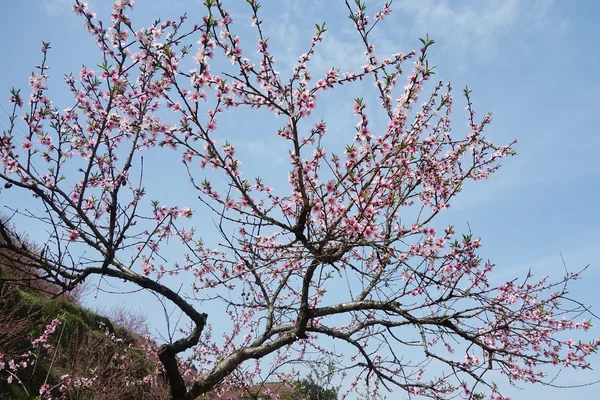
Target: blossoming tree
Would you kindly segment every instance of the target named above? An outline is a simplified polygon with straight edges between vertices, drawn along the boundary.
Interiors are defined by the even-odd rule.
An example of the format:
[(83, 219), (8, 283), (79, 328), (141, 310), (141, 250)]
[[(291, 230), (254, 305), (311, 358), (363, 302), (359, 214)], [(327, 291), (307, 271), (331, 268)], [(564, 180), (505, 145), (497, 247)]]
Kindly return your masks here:
[[(359, 71), (343, 72), (334, 68), (314, 79), (308, 69), (327, 28), (319, 24), (306, 53), (300, 56), (287, 80), (276, 70), (256, 1), (247, 0), (258, 39), (256, 55), (245, 54), (224, 1), (204, 0), (206, 13), (200, 24), (188, 25), (185, 17), (136, 30), (127, 14), (134, 0), (116, 0), (108, 24), (103, 23), (79, 0), (72, 6), (98, 44), (104, 62), (96, 69), (83, 66), (78, 77), (69, 75), (64, 79), (74, 99), (63, 111), (48, 98), (48, 43), (43, 44), (43, 61), (30, 79), (31, 95), (26, 100), (17, 89), (12, 91), (13, 112), (10, 129), (0, 138), (1, 177), (7, 190), (29, 193), (41, 213), (8, 204), (15, 213), (33, 217), (48, 227), (48, 239), (41, 251), (34, 251), (5, 222), (1, 225), (2, 242), (37, 279), (45, 279), (68, 291), (93, 275), (127, 281), (173, 303), (190, 321), (190, 329), (160, 348), (159, 357), (174, 398), (191, 399), (215, 389), (249, 385), (268, 372), (291, 382), (294, 362), (331, 361), (349, 377), (348, 393), (368, 385), (374, 396), (388, 389), (434, 398), (503, 398), (493, 378), (503, 373), (509, 381), (546, 382), (546, 369), (555, 366), (590, 368), (586, 358), (600, 344), (568, 341), (562, 331), (589, 329), (591, 321), (581, 318), (586, 308), (566, 296), (566, 284), (579, 275), (571, 273), (559, 281), (535, 280), (529, 275), (498, 285), (492, 283), (493, 264), (477, 255), (482, 242), (469, 234), (458, 236), (453, 226), (436, 230), (435, 218), (446, 210), (467, 180), (484, 180), (499, 167), (499, 160), (514, 153), (511, 145), (494, 145), (483, 134), (492, 116), (476, 117), (466, 88), (468, 133), (457, 138), (451, 130), (452, 85), (433, 81), (434, 70), (426, 58), (433, 41), (425, 37), (421, 50), (378, 60), (369, 34), (391, 11), (389, 3), (369, 19), (364, 1), (345, 1), (359, 41), (364, 43), (366, 63)], [(218, 119), (234, 118), (240, 108), (278, 115), (281, 128), (264, 134), (284, 143), (289, 149), (289, 181), (271, 183), (246, 176), (234, 142), (218, 129)], [(336, 121), (316, 121), (311, 117), (323, 92), (373, 79), (377, 103), (354, 98), (347, 111), (356, 118), (356, 127), (340, 155), (325, 149), (327, 128)], [(193, 193), (186, 203), (166, 205), (147, 199), (143, 176), (143, 156), (178, 151), (190, 184), (183, 193)], [(213, 250), (204, 244), (193, 226), (211, 220), (191, 210), (200, 207), (213, 211), (221, 246)], [(230, 321), (222, 338), (212, 337), (211, 311), (215, 306), (227, 311)], [(387, 126), (377, 130), (369, 120), (367, 106), (383, 112)], [(191, 384), (183, 381), (187, 371), (180, 357), (191, 354), (196, 370)], [(214, 60), (220, 53), (231, 62), (236, 72), (219, 73)], [(188, 292), (170, 285), (166, 275), (179, 275), (192, 284)], [(175, 241), (186, 250), (180, 255), (166, 254)], [(23, 135), (14, 127), (21, 116), (29, 127)], [(326, 343), (340, 343), (344, 355)], [(214, 181), (211, 167), (223, 177)], [(420, 349), (406, 356), (408, 346)], [(269, 368), (259, 360), (268, 358)]]

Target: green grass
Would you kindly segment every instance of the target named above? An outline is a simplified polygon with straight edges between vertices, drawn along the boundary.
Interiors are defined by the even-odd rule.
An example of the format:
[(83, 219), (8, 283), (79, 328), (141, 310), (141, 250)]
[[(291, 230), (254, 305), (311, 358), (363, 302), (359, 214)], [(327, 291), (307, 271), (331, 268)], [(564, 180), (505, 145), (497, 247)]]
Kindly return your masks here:
[[(0, 303), (0, 312), (16, 311), (15, 318), (25, 318), (33, 315), (28, 334), (32, 337), (39, 337), (52, 319), (60, 317), (62, 323), (51, 337), (50, 344), (61, 346), (63, 357), (53, 360), (53, 353), (38, 358), (34, 373), (31, 367), (21, 372), (31, 379), (26, 385), (32, 389), (32, 395), (37, 395), (37, 389), (48, 379), (48, 384), (56, 383), (61, 375), (73, 373), (70, 369), (74, 358), (82, 356), (78, 352), (84, 340), (88, 342), (87, 351), (90, 351), (89, 342), (98, 350), (97, 354), (89, 354), (90, 365), (95, 365), (102, 359), (102, 351), (106, 355), (115, 353), (126, 354), (127, 359), (135, 361), (136, 369), (135, 375), (142, 377), (154, 370), (154, 364), (146, 359), (145, 352), (132, 348), (127, 349), (129, 344), (139, 342), (137, 335), (119, 326), (114, 326), (108, 318), (61, 298), (50, 298), (31, 290), (12, 290), (7, 301)], [(0, 400), (9, 399), (25, 399), (29, 398), (18, 383), (7, 384), (6, 380), (0, 377)], [(22, 339), (13, 343), (11, 349), (0, 349), (0, 352), (19, 354), (31, 347), (29, 336), (23, 335)], [(116, 335), (123, 342), (115, 343), (106, 337), (106, 330)], [(103, 366), (115, 367), (112, 360), (110, 364), (104, 363)]]

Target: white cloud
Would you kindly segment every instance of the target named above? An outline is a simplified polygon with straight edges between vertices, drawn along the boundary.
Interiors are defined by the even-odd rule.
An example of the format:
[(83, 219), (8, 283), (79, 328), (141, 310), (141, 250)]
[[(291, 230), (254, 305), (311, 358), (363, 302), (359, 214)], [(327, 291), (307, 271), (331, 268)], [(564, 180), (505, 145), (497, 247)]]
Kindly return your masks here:
[(251, 157), (263, 160), (268, 160), (268, 165), (271, 167), (281, 166), (286, 159), (286, 150), (284, 146), (275, 142), (270, 144), (262, 140), (247, 140), (241, 142), (242, 146), (247, 150)]
[(587, 266), (583, 276), (587, 278), (596, 278), (600, 272), (600, 268), (597, 263), (590, 264), (590, 262), (597, 260), (599, 252), (598, 247), (596, 242), (585, 235), (580, 235), (580, 237), (571, 238), (553, 243), (554, 251), (549, 251), (540, 256), (540, 250), (547, 250), (547, 248), (539, 247), (537, 253), (526, 254), (520, 262), (512, 264), (508, 263), (502, 265), (498, 265), (494, 272), (493, 278), (497, 283), (506, 281), (512, 279), (516, 276), (524, 277), (526, 271), (531, 270), (534, 275), (538, 280), (546, 276), (552, 276), (553, 280), (561, 279), (567, 271), (571, 273), (579, 272)]
[(501, 39), (522, 34), (553, 31), (564, 32), (568, 26), (568, 22), (558, 15), (553, 0), (483, 0), (462, 2), (443, 0), (424, 0), (417, 2), (410, 0), (401, 0), (395, 4), (395, 12), (403, 14), (409, 22), (410, 30), (403, 27), (398, 33), (413, 42), (414, 38), (428, 33), (433, 39), (441, 43), (442, 52), (454, 55), (456, 59), (466, 60), (470, 57), (475, 56), (487, 59), (494, 56), (497, 43)]
[(332, 33), (327, 32), (325, 37), (322, 43), (317, 50), (311, 62), (311, 70), (316, 74), (322, 74), (333, 67), (342, 68), (342, 72), (349, 71), (360, 72), (360, 66), (367, 63), (363, 54), (365, 50), (364, 44), (360, 42), (358, 34), (355, 35), (355, 40), (348, 42), (343, 40)]
[(565, 19), (558, 16), (553, 16), (554, 12), (554, 0), (536, 0), (531, 2), (526, 3), (529, 7), (527, 14), (529, 17), (529, 27), (525, 29), (528, 31), (537, 31), (552, 30), (563, 33), (569, 28), (569, 22)]
[[(417, 39), (428, 34), (437, 42), (436, 49), (460, 69), (464, 69), (473, 58), (489, 61), (502, 56), (499, 51), (501, 40), (511, 40), (511, 47), (527, 48), (527, 35), (565, 32), (569, 23), (559, 12), (553, 0), (467, 0), (461, 1), (439, 0), (396, 0), (393, 5), (393, 14), (370, 34), (376, 46), (379, 57), (400, 51), (408, 51), (420, 45)], [(350, 65), (354, 67), (364, 62), (362, 55), (364, 49), (349, 20), (345, 19), (345, 9), (336, 8), (331, 4), (295, 2), (286, 0), (278, 8), (269, 8), (269, 12), (277, 12), (277, 18), (265, 17), (264, 28), (271, 39), (276, 60), (286, 62), (278, 64), (281, 71), (289, 70), (293, 61), (307, 50), (314, 23), (324, 19), (330, 29), (326, 34), (324, 42), (320, 44), (313, 61), (313, 72), (320, 71), (325, 67)], [(369, 14), (374, 13), (377, 9), (370, 7)], [(341, 21), (337, 27), (335, 21)]]
[[(38, 0), (37, 3), (49, 16), (61, 16), (74, 15), (72, 7), (74, 3), (74, 0)], [(94, 8), (90, 6), (89, 1), (86, 1), (91, 9)]]

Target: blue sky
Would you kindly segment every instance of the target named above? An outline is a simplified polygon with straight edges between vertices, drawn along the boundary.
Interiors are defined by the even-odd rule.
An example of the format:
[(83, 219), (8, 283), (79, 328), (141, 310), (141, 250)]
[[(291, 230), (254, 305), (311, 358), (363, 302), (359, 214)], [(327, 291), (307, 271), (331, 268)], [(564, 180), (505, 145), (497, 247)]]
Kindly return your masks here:
[[(430, 62), (438, 65), (437, 78), (452, 82), (455, 88), (454, 130), (466, 129), (466, 115), (459, 89), (467, 85), (472, 89), (475, 108), (480, 115), (491, 110), (495, 118), (487, 134), (500, 144), (517, 139), (518, 156), (505, 160), (501, 169), (487, 181), (467, 186), (443, 217), (444, 223), (453, 223), (459, 231), (467, 231), (469, 224), (475, 235), (483, 239), (482, 256), (495, 262), (499, 281), (524, 275), (529, 267), (538, 276), (549, 274), (559, 278), (563, 275), (561, 252), (569, 269), (575, 270), (590, 264), (584, 279), (571, 286), (572, 295), (600, 312), (600, 296), (596, 285), (600, 282), (600, 214), (597, 210), (600, 181), (598, 110), (600, 47), (597, 42), (600, 32), (596, 19), (600, 12), (600, 3), (593, 1), (512, 0), (434, 1), (395, 0), (391, 17), (375, 31), (374, 41), (380, 55), (419, 48), (418, 38), (427, 34), (437, 42), (430, 52)], [(50, 41), (51, 89), (56, 91), (55, 103), (62, 109), (69, 103), (59, 101), (64, 94), (60, 79), (65, 73), (78, 71), (83, 63), (95, 65), (99, 54), (92, 40), (82, 27), (82, 21), (70, 11), (71, 0), (24, 0), (7, 2), (0, 16), (0, 33), (4, 51), (0, 52), (0, 95), (4, 109), (0, 109), (0, 130), (8, 126), (8, 91), (11, 86), (26, 88), (32, 64), (39, 64), (41, 40)], [(315, 23), (326, 21), (329, 29), (314, 61), (314, 68), (322, 72), (334, 65), (345, 71), (362, 64), (362, 50), (342, 0), (263, 1), (262, 16), (279, 69), (284, 76), (300, 54), (305, 52)], [(245, 135), (239, 132), (239, 121), (222, 124), (223, 136), (230, 134), (237, 139), (249, 168), (260, 173), (265, 181), (285, 187), (286, 153), (285, 148), (272, 139), (273, 128), (264, 133), (251, 126), (242, 126)], [(201, 1), (138, 0), (133, 18), (135, 26), (148, 26), (156, 18), (176, 18), (186, 10), (191, 21), (200, 18)], [(328, 120), (333, 139), (341, 143), (354, 89), (344, 89), (319, 104), (319, 114)], [(580, 399), (596, 399), (597, 386), (563, 390), (538, 387), (506, 391), (514, 398), (556, 400), (571, 396)], [(148, 166), (148, 176), (161, 198), (176, 200), (181, 192), (178, 185), (186, 180), (173, 179), (163, 162)], [(158, 306), (127, 297), (101, 295), (102, 303), (116, 304), (126, 300), (134, 307), (142, 308), (159, 329), (162, 314)], [(576, 384), (600, 379), (600, 356), (591, 359), (597, 370), (581, 375), (562, 373), (559, 384)], [(102, 18), (107, 19), (108, 1), (94, 0), (89, 4)], [(372, 14), (382, 2), (367, 0)], [(243, 1), (233, 1), (233, 17)], [(600, 321), (596, 323), (595, 336), (600, 336)], [(238, 29), (251, 29), (240, 22)], [(267, 121), (274, 128), (276, 121)]]

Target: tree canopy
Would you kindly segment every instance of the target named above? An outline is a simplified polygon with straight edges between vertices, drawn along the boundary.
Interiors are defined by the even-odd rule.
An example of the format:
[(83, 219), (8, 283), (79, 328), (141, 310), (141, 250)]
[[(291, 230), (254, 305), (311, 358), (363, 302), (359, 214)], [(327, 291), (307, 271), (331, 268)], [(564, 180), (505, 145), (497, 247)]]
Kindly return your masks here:
[[(246, 0), (257, 41), (252, 50), (238, 34), (226, 1), (204, 0), (205, 17), (190, 24), (185, 16), (138, 29), (128, 16), (134, 0), (117, 0), (105, 24), (81, 1), (72, 6), (97, 44), (103, 61), (97, 67), (83, 66), (77, 75), (66, 75), (65, 82), (73, 98), (69, 104), (54, 104), (48, 90), (50, 45), (44, 42), (41, 62), (29, 79), (30, 96), (13, 88), (11, 125), (0, 139), (0, 177), (6, 191), (17, 191), (32, 199), (37, 208), (5, 203), (15, 220), (29, 218), (45, 227), (46, 241), (35, 249), (7, 221), (0, 222), (1, 245), (11, 265), (35, 280), (47, 281), (67, 292), (94, 276), (129, 283), (146, 290), (179, 309), (190, 325), (158, 348), (157, 357), (174, 399), (190, 399), (235, 387), (248, 387), (268, 378), (293, 385), (301, 364), (332, 362), (347, 378), (344, 395), (367, 388), (373, 398), (391, 389), (432, 398), (503, 399), (498, 378), (551, 385), (547, 374), (557, 366), (589, 369), (587, 358), (600, 343), (568, 340), (565, 332), (590, 329), (588, 308), (567, 295), (567, 284), (581, 275), (573, 272), (555, 281), (526, 274), (498, 284), (493, 278), (495, 264), (480, 257), (482, 240), (451, 225), (441, 227), (436, 223), (468, 181), (484, 181), (499, 168), (501, 159), (514, 155), (513, 144), (495, 145), (483, 133), (492, 120), (491, 113), (477, 117), (469, 88), (463, 89), (467, 130), (452, 128), (453, 85), (435, 78), (435, 68), (427, 61), (433, 40), (424, 36), (420, 50), (378, 58), (370, 34), (392, 12), (389, 4), (369, 15), (365, 1), (345, 1), (357, 41), (364, 44), (365, 65), (358, 71), (344, 71), (340, 65), (312, 77), (311, 60), (326, 37), (327, 27), (318, 23), (305, 51), (286, 75), (279, 72), (263, 29), (259, 2)], [(235, 134), (219, 128), (226, 123), (243, 130), (268, 118), (275, 117), (279, 127), (259, 134), (286, 147), (288, 180), (276, 182), (265, 164), (262, 177), (251, 177)], [(340, 121), (314, 118), (325, 93), (369, 81), (371, 95), (348, 100), (344, 112), (357, 123), (342, 145), (328, 137)], [(163, 191), (150, 191), (144, 171), (149, 162), (161, 163), (174, 155), (182, 161), (176, 174), (188, 180), (176, 205), (162, 202)], [(336, 398), (333, 392), (303, 380), (308, 398)], [(198, 231), (212, 225), (219, 247), (206, 245)], [(217, 312), (227, 315), (227, 322), (210, 323)], [(17, 118), (25, 119), (26, 133), (15, 130)]]

